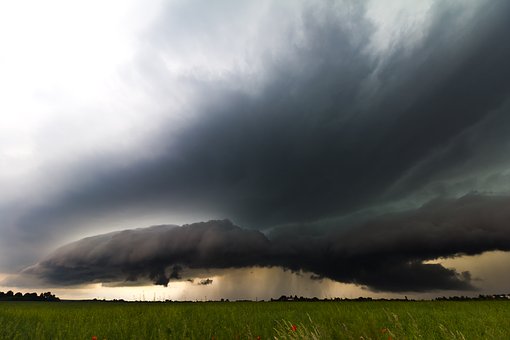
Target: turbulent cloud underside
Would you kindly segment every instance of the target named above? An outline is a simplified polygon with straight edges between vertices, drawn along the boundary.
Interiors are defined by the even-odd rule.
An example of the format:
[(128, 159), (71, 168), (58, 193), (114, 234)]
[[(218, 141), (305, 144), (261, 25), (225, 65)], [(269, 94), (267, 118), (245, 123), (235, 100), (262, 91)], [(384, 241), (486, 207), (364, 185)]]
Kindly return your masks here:
[(471, 255), (493, 250), (510, 250), (510, 233), (508, 222), (510, 215), (510, 198), (469, 195), (456, 200), (442, 200), (431, 202), (416, 210), (386, 215), (358, 226), (319, 237), (305, 237), (290, 233), (271, 239), (258, 231), (242, 229), (234, 225), (229, 220), (203, 222), (180, 227), (167, 225), (116, 232), (87, 238), (64, 246), (36, 265), (25, 270), (24, 275), (34, 275), (51, 283), (64, 284), (79, 284), (95, 282), (117, 282), (150, 279), (153, 283), (165, 285), (172, 280), (185, 278), (188, 270), (195, 275), (203, 271), (202, 275), (207, 275), (207, 270), (231, 268), (276, 266), (292, 270), (313, 273), (314, 278), (329, 278), (337, 281), (367, 286), (373, 290), (394, 291), (414, 291), (475, 289), (468, 272), (458, 273), (439, 264), (427, 264), (423, 261), (466, 254)]

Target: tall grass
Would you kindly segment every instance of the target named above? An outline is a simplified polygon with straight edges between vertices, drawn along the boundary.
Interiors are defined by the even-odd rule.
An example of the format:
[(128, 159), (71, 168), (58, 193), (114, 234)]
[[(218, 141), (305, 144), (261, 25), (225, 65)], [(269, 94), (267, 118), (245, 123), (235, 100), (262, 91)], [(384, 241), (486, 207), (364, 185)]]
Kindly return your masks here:
[(386, 301), (350, 302), (311, 302), (165, 303), (62, 302), (58, 303), (24, 302), (0, 302), (0, 339), (91, 339), (94, 335), (99, 339), (258, 339), (457, 339), (510, 339), (510, 301), (476, 301), (396, 302)]

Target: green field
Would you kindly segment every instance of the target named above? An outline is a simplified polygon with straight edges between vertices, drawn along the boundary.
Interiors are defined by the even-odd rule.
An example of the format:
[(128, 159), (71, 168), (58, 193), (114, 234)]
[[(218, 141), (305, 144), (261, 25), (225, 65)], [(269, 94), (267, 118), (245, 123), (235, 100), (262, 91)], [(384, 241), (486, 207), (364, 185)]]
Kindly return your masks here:
[[(142, 302), (132, 303), (110, 302), (59, 302), (55, 303), (33, 302), (0, 302), (0, 339), (91, 339), (95, 336), (99, 339), (258, 339), (292, 339), (296, 338), (311, 339), (419, 339), (510, 339), (510, 301), (445, 301), (421, 302), (377, 301), (367, 302), (341, 301), (337, 302), (239, 302), (156, 303)], [(296, 325), (296, 331), (292, 330), (292, 325)]]

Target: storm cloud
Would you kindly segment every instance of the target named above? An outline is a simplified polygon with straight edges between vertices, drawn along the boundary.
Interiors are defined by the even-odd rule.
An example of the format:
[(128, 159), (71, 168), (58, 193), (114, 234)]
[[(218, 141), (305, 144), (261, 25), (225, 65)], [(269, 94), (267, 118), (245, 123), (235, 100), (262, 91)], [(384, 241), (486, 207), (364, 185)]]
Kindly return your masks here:
[[(185, 226), (166, 225), (97, 235), (64, 246), (24, 272), (51, 282), (68, 285), (85, 283), (147, 280), (165, 286), (170, 280), (209, 276), (206, 270), (253, 267), (279, 267), (383, 291), (412, 291), (474, 289), (469, 273), (459, 273), (427, 260), (495, 250), (510, 250), (507, 225), (510, 118), (510, 18), (508, 1), (429, 2), (420, 22), (389, 29), (370, 17), (376, 2), (364, 1), (297, 2), (291, 7), (269, 1), (259, 8), (225, 2), (218, 8), (207, 12), (193, 1), (186, 4), (166, 4), (156, 16), (156, 22), (140, 36), (143, 42), (134, 57), (133, 68), (122, 76), (142, 84), (162, 113), (178, 107), (179, 115), (171, 119), (147, 120), (147, 125), (155, 126), (140, 144), (120, 154), (93, 154), (68, 164), (60, 181), (50, 181), (55, 175), (47, 172), (45, 180), (54, 184), (50, 193), (33, 190), (37, 199), (0, 205), (0, 219), (13, 243), (4, 245), (10, 254), (21, 253), (7, 265), (18, 268), (32, 264), (57, 243), (80, 237), (145, 223), (146, 216), (181, 217), (187, 221), (219, 219)], [(209, 55), (210, 68), (187, 66), (185, 59), (202, 62), (200, 55)], [(251, 19), (254, 29), (248, 29), (242, 22)], [(16, 244), (32, 245), (22, 252)]]
[(510, 198), (469, 195), (456, 200), (443, 200), (431, 202), (416, 210), (386, 215), (350, 229), (319, 237), (307, 237), (289, 234), (270, 239), (259, 231), (242, 229), (227, 220), (205, 222), (182, 226), (157, 226), (111, 233), (87, 238), (64, 246), (36, 265), (25, 270), (24, 275), (34, 275), (48, 282), (63, 285), (99, 282), (126, 282), (151, 279), (153, 283), (166, 285), (173, 279), (200, 277), (209, 274), (207, 270), (249, 267), (280, 267), (298, 272), (303, 271), (311, 273), (315, 277), (329, 278), (336, 281), (366, 286), (373, 290), (391, 291), (474, 290), (469, 272), (460, 273), (426, 261), (442, 257), (479, 254), (491, 250), (510, 250)]
[[(84, 164), (91, 180), (38, 209), (34, 209), (19, 219), (19, 229), (31, 229), (35, 220), (51, 227), (67, 216), (96, 215), (140, 204), (186, 214), (198, 210), (234, 219), (244, 225), (260, 228), (293, 222), (311, 221), (343, 214), (391, 199), (401, 199), (430, 181), (432, 176), (465, 161), (464, 157), (476, 158), (478, 139), (452, 157), (437, 157), (469, 129), (475, 129), (493, 115), (507, 116), (506, 111), (496, 112), (507, 101), (510, 88), (510, 47), (506, 35), (510, 28), (510, 21), (505, 15), (508, 4), (499, 0), (481, 8), (472, 21), (462, 22), (460, 18), (467, 9), (450, 3), (435, 4), (430, 10), (430, 28), (420, 45), (408, 51), (405, 40), (377, 59), (367, 51), (375, 29), (365, 16), (365, 5), (349, 3), (348, 15), (335, 4), (312, 6), (310, 12), (302, 13), (299, 42), (289, 33), (290, 45), (283, 45), (287, 51), (278, 59), (264, 58), (264, 85), (254, 93), (241, 90), (244, 81), (227, 76), (221, 80), (206, 82), (191, 78), (199, 100), (194, 109), (197, 118), (188, 127), (169, 135), (163, 129), (152, 142), (164, 147), (159, 155), (143, 162), (94, 173), (93, 164)], [(425, 161), (430, 166), (420, 172), (414, 170)], [(413, 180), (400, 181), (413, 171)], [(239, 82), (239, 88), (232, 87), (231, 82)]]

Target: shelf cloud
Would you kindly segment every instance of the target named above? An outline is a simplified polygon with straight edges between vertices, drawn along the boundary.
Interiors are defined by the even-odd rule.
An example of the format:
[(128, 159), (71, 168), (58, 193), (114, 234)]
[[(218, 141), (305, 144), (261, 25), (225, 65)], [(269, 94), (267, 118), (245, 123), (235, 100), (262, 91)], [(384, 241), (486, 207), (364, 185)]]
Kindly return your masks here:
[[(296, 271), (304, 271), (315, 275), (315, 279), (327, 278), (341, 282), (359, 284), (374, 290), (395, 292), (441, 290), (475, 290), (469, 272), (460, 273), (426, 261), (442, 257), (479, 254), (491, 250), (510, 250), (510, 237), (508, 222), (510, 215), (510, 198), (469, 195), (456, 200), (442, 200), (429, 203), (416, 210), (386, 215), (349, 229), (318, 237), (306, 237), (290, 234), (281, 234), (272, 240), (259, 231), (242, 229), (227, 220), (205, 222), (179, 226), (166, 225), (122, 231), (90, 237), (71, 243), (60, 248), (44, 260), (24, 271), (24, 275), (34, 275), (40, 279), (61, 285), (80, 284), (96, 282), (129, 282), (139, 280), (150, 280), (155, 284), (166, 285), (172, 280), (200, 277), (207, 274), (208, 270), (250, 267), (270, 267), (275, 266)], [(210, 284), (209, 280), (201, 280), (199, 284)]]

